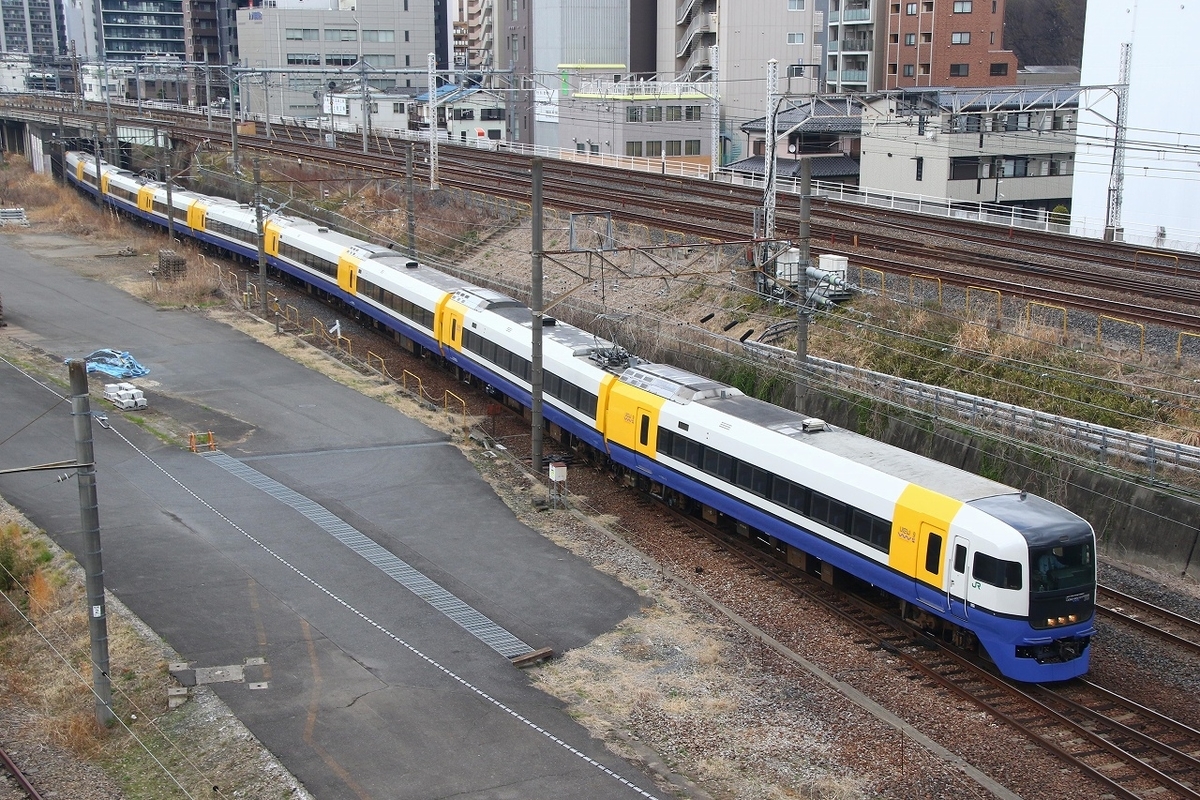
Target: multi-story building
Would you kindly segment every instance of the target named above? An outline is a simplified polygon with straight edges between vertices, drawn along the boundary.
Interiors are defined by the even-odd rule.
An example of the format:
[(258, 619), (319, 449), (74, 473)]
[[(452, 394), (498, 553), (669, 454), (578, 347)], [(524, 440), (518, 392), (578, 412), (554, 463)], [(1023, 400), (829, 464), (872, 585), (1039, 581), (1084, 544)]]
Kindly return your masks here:
[[(1005, 0), (888, 0), (886, 54), (880, 65), (886, 64), (886, 76), (880, 88), (955, 86), (966, 87), (1011, 86), (1017, 83), (1016, 54), (1003, 48)], [(849, 3), (864, 0), (844, 0)]]
[(626, 156), (664, 162), (687, 162), (709, 166), (711, 159), (711, 124), (713, 111), (710, 85), (706, 82), (621, 80), (616, 82), (609, 73), (576, 71), (564, 76), (557, 100), (559, 147), (583, 153)]
[(487, 72), (497, 68), (496, 47), (497, 39), (494, 22), (495, 13), (493, 0), (459, 0), (465, 2), (466, 42), (466, 64), (471, 71)]
[(182, 0), (100, 0), (103, 58), (109, 61), (134, 61), (145, 55), (152, 54), (172, 55), (183, 59), (186, 55)]
[(1070, 209), (1080, 91), (1079, 87), (1036, 87), (986, 91), (939, 89), (892, 91), (868, 100), (862, 113), (860, 184), (871, 189), (918, 194), (972, 203), (989, 203), (1049, 212), (1060, 204)]
[(772, 58), (778, 62), (782, 91), (815, 92), (821, 88), (818, 79), (825, 60), (826, 15), (829, 4), (838, 0), (684, 0), (678, 3), (658, 3), (656, 69), (660, 75), (677, 75), (684, 80), (717, 74), (722, 118), (721, 122), (722, 164), (746, 156), (740, 130), (742, 125), (765, 114), (767, 64)]
[(438, 69), (446, 70), (449, 58), (447, 29), (439, 39), (437, 27), (447, 16), (445, 0), (430, 3), (417, 0), (328, 0), (316, 9), (311, 0), (277, 0), (267, 5), (237, 10), (238, 46), (243, 64), (258, 73), (243, 80), (245, 106), (253, 111), (304, 117), (319, 115), (324, 94), (361, 81), (365, 75), (368, 84), (377, 90), (427, 87), (427, 54), (443, 47)]
[(883, 38), (876, 33), (886, 28), (887, 0), (831, 0), (828, 15), (828, 57), (825, 81), (827, 91), (838, 93), (863, 93), (880, 89), (882, 73), (880, 53), (877, 49)]
[(33, 56), (53, 56), (64, 55), (68, 52), (67, 47), (62, 3), (54, 0), (0, 0), (0, 51), (7, 53), (23, 53)]

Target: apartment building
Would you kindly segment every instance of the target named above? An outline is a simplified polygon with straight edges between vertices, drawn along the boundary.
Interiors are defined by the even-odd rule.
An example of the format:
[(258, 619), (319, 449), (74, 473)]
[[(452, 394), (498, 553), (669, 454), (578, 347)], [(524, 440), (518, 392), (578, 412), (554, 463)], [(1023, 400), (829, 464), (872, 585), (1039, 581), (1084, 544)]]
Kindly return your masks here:
[(972, 203), (988, 203), (1045, 211), (1071, 204), (1080, 90), (1076, 87), (1033, 87), (989, 90), (965, 89), (902, 90), (867, 98), (862, 115), (860, 154), (860, 184), (873, 189), (920, 194)]
[(880, 88), (886, 89), (916, 87), (953, 86), (968, 87), (1011, 86), (1017, 83), (1016, 55), (1003, 47), (1005, 0), (887, 0), (887, 37), (885, 54), (879, 65), (886, 65), (886, 74)]
[(838, 0), (685, 0), (675, 3), (659, 3), (657, 13), (656, 69), (660, 76), (676, 76), (685, 81), (717, 74), (721, 109), (721, 162), (727, 163), (748, 155), (740, 131), (743, 124), (765, 115), (767, 64), (772, 58), (778, 62), (781, 92), (814, 93), (821, 89), (820, 75), (825, 66), (826, 19), (830, 5)]
[(63, 5), (55, 0), (3, 0), (0, 4), (0, 51), (11, 54), (22, 53), (34, 56), (48, 56), (65, 55), (67, 51)]

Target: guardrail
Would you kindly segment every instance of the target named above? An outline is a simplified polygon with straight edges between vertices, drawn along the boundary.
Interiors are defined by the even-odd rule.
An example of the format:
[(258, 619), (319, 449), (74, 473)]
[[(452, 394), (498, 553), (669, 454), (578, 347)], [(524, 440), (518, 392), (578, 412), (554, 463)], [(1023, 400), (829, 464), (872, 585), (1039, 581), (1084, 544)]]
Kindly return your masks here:
[[(1153, 477), (1161, 466), (1200, 472), (1200, 447), (1180, 443), (1061, 416), (930, 385), (810, 356), (807, 364), (809, 371), (821, 374), (835, 384), (871, 396), (890, 394), (908, 407), (922, 409), (938, 417), (950, 417), (976, 426), (1042, 440), (1051, 440), (1062, 452), (1089, 451), (1104, 463), (1111, 455), (1143, 465)], [(782, 361), (790, 368), (795, 368), (795, 352), (755, 342), (743, 342), (743, 348), (752, 356), (778, 364)]]

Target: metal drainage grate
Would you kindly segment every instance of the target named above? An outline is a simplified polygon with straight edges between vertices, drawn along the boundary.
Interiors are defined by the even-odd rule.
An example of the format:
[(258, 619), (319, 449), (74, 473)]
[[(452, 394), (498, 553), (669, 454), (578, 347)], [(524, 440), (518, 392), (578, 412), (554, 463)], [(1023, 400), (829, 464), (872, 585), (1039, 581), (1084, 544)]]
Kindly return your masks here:
[(393, 554), (315, 502), (222, 452), (205, 452), (203, 457), (297, 511), (304, 516), (500, 654), (510, 659), (530, 652), (532, 648)]

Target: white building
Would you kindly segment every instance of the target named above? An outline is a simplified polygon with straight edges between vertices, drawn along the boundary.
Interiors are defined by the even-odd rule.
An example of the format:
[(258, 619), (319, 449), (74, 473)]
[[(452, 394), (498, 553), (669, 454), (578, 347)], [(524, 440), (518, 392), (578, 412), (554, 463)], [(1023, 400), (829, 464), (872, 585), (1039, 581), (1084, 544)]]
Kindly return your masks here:
[[(1194, 77), (1200, 70), (1200, 51), (1195, 44), (1200, 27), (1200, 7), (1197, 3), (1131, 2), (1127, 0), (1088, 0), (1081, 81), (1086, 86), (1119, 84), (1121, 43), (1132, 42), (1127, 141), (1120, 223), (1127, 241), (1142, 243), (1185, 241), (1193, 250), (1200, 239), (1200, 225), (1195, 212), (1200, 206), (1200, 139), (1195, 116), (1200, 105), (1200, 85)], [(1072, 211), (1073, 231), (1097, 237), (1104, 232), (1112, 161), (1117, 102), (1111, 93), (1090, 112), (1080, 116), (1080, 139), (1076, 154), (1075, 201)]]
[(1070, 209), (1080, 91), (1079, 87), (1039, 87), (1006, 89), (934, 89), (884, 93), (869, 100), (863, 110), (860, 149), (860, 185), (867, 188), (948, 199), (968, 204), (988, 203), (1047, 213), (1061, 205)]
[[(369, 115), (369, 126), (372, 131), (382, 133), (393, 131), (407, 131), (410, 127), (410, 114), (414, 109), (412, 94), (380, 90), (369, 87), (367, 96), (370, 102)], [(331, 116), (336, 125), (362, 126), (368, 120), (364, 111), (364, 98), (360, 85), (346, 90), (327, 94), (324, 100), (324, 113)]]

